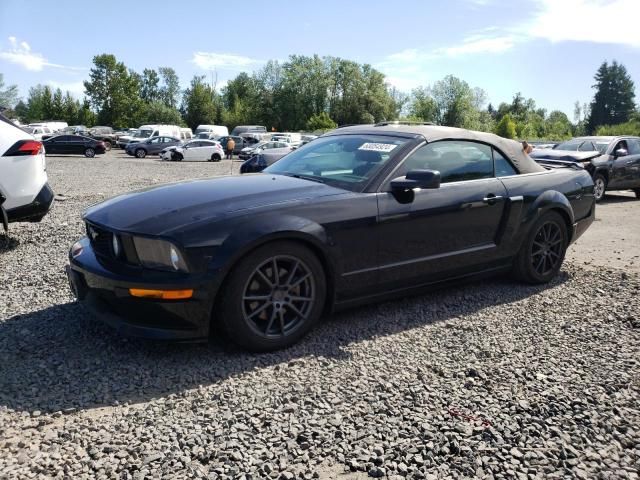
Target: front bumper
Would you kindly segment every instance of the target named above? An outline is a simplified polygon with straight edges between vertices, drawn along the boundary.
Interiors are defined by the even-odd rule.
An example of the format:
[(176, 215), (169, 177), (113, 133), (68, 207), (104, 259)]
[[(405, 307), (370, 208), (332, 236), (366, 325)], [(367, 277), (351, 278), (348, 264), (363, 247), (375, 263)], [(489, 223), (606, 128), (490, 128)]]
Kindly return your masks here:
[(54, 193), (48, 183), (46, 183), (32, 202), (6, 211), (8, 222), (20, 222), (24, 221), (29, 222), (40, 222), (42, 219), (50, 209), (54, 199)]
[[(103, 322), (111, 326), (123, 335), (158, 340), (167, 340), (191, 342), (204, 341), (208, 340), (214, 299), (219, 286), (214, 276), (210, 278), (207, 274), (183, 275), (173, 278), (169, 275), (130, 269), (107, 268), (96, 256), (87, 237), (80, 240), (83, 250), (76, 258), (69, 257), (70, 263), (66, 268), (70, 286), (72, 291), (81, 304)], [(129, 294), (129, 288), (161, 289), (165, 290), (182, 289), (194, 289), (193, 297), (187, 300), (160, 300), (134, 297)]]

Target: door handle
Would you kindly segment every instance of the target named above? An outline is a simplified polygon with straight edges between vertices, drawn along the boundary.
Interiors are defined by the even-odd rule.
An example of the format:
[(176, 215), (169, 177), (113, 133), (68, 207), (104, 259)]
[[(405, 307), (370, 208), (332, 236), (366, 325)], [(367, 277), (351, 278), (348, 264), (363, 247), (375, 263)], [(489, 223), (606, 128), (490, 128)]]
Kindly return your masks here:
[(483, 197), (483, 202), (492, 205), (496, 204), (497, 202), (502, 200), (504, 198), (501, 196), (497, 196), (494, 194), (488, 194), (484, 199)]

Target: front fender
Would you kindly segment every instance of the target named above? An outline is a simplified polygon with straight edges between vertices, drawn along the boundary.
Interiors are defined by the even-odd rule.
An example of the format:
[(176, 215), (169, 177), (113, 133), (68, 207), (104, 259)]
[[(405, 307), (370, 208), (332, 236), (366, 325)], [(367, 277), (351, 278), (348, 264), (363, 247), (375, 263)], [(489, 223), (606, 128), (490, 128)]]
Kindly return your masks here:
[(297, 240), (310, 246), (313, 251), (321, 257), (321, 260), (330, 270), (333, 275), (335, 262), (330, 250), (328, 237), (324, 227), (317, 223), (305, 218), (293, 215), (284, 215), (275, 213), (233, 224), (226, 235), (218, 235), (218, 239), (211, 268), (219, 271), (224, 275), (239, 260), (251, 251), (263, 244), (280, 239)]

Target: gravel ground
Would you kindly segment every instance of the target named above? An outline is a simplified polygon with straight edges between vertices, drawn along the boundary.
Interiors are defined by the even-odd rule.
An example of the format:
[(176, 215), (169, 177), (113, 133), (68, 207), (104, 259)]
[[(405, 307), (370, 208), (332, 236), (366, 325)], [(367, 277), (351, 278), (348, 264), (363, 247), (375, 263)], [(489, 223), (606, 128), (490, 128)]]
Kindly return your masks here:
[[(640, 467), (640, 281), (636, 272), (611, 267), (589, 268), (579, 254), (571, 257), (554, 283), (541, 287), (523, 286), (502, 278), (349, 311), (327, 319), (300, 344), (281, 352), (257, 355), (239, 351), (221, 341), (208, 345), (163, 344), (123, 338), (96, 322), (72, 301), (63, 271), (69, 245), (83, 233), (80, 213), (85, 206), (120, 192), (160, 182), (229, 173), (230, 163), (177, 164), (124, 158), (119, 151), (98, 159), (50, 158), (48, 172), (56, 193), (64, 195), (41, 224), (13, 224), (9, 238), (0, 235), (0, 283), (5, 291), (0, 308), (0, 478), (7, 478), (332, 478), (349, 480), (367, 478), (637, 478)], [(637, 242), (628, 255), (638, 255)]]

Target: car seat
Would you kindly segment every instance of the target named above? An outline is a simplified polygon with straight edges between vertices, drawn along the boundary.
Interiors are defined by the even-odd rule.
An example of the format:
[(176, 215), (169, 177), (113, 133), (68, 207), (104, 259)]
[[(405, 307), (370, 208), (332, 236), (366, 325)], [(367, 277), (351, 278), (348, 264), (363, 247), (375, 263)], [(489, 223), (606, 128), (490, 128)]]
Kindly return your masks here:
[(359, 176), (364, 177), (378, 164), (382, 162), (382, 157), (380, 152), (367, 150), (355, 150), (355, 160), (358, 164), (353, 170), (353, 174)]

